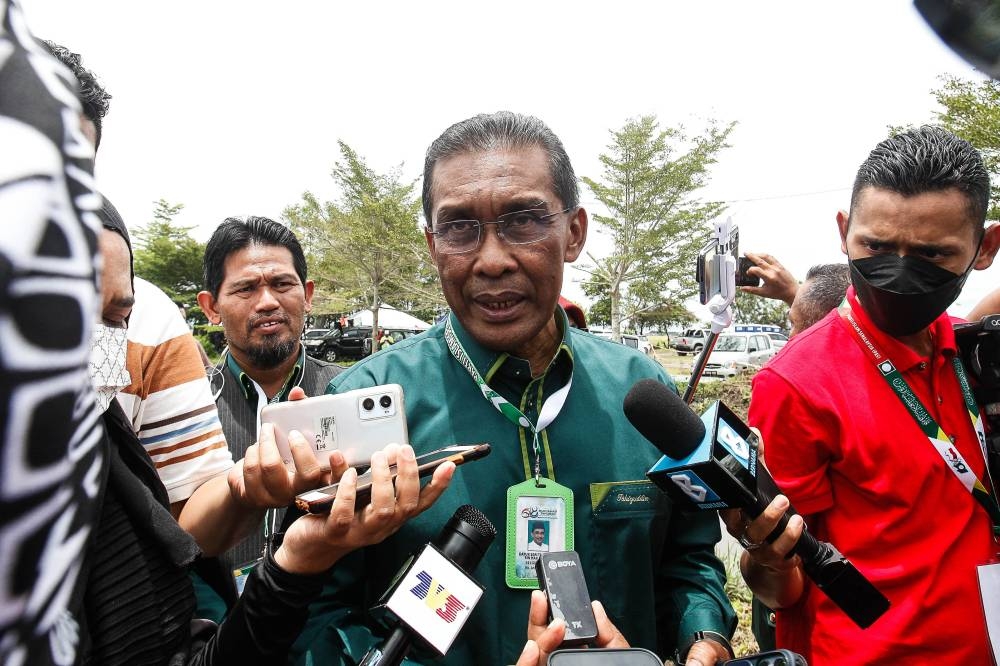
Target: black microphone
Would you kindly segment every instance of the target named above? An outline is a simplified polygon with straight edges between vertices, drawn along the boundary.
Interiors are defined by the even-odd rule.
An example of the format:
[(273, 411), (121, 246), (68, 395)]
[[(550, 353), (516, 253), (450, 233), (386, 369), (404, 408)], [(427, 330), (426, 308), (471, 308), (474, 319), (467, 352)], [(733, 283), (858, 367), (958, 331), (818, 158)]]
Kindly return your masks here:
[(381, 647), (375, 645), (362, 658), (359, 666), (398, 666), (408, 653), (415, 640), (444, 656), (482, 595), (483, 589), (470, 575), (481, 560), (496, 536), (496, 529), (481, 511), (469, 503), (458, 508), (435, 540), (410, 557), (383, 596), (383, 605), (395, 615), (399, 621)]
[[(780, 491), (764, 466), (757, 464), (758, 438), (746, 425), (722, 403), (716, 400), (700, 419), (680, 397), (662, 383), (651, 379), (644, 379), (636, 383), (625, 398), (623, 406), (627, 419), (665, 455), (646, 475), (677, 502), (698, 509), (740, 508), (753, 518), (757, 518)], [(832, 544), (817, 541), (810, 533), (804, 531), (792, 550), (802, 558), (804, 571), (817, 586), (861, 628), (867, 628), (889, 609), (889, 602)], [(782, 534), (794, 509), (790, 506), (766, 540), (771, 543)]]

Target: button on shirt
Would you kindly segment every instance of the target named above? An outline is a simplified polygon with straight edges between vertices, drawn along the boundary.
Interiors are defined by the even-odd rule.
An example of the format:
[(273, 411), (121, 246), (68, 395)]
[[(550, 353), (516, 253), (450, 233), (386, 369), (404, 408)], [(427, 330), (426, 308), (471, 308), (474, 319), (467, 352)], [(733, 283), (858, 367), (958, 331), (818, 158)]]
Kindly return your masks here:
[[(835, 310), (818, 324), (799, 335), (755, 377), (748, 420), (762, 431), (768, 468), (817, 538), (832, 542), (891, 601), (891, 609), (867, 630), (861, 630), (812, 584), (798, 604), (777, 614), (777, 644), (802, 653), (810, 664), (927, 663), (990, 663), (974, 567), (990, 560), (994, 550), (989, 516), (952, 473)], [(856, 320), (877, 346), (895, 365), (980, 479), (984, 476), (984, 460), (952, 364), (956, 350), (950, 317), (943, 315), (930, 325), (934, 351), (926, 358), (876, 328), (859, 304), (851, 288), (847, 299)]]

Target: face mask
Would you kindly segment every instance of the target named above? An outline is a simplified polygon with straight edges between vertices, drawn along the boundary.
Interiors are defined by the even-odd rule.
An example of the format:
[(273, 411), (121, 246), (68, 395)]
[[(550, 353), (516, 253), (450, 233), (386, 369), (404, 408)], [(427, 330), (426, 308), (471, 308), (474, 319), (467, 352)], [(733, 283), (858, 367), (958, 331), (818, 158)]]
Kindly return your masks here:
[(956, 274), (918, 257), (887, 254), (849, 261), (851, 280), (865, 311), (879, 329), (895, 337), (911, 335), (924, 329), (940, 316), (959, 295), (972, 266), (972, 262), (963, 274)]
[(97, 403), (101, 413), (106, 411), (117, 392), (131, 384), (130, 375), (126, 367), (127, 349), (127, 332), (125, 328), (112, 328), (100, 323), (95, 325), (89, 364), (89, 372), (92, 384), (97, 394)]

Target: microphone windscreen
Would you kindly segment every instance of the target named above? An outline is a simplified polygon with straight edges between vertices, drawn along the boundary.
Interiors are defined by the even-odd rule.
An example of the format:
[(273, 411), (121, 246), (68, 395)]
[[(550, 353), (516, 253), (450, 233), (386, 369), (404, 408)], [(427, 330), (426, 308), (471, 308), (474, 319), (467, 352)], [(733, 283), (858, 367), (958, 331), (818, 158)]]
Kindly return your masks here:
[(652, 379), (642, 379), (635, 384), (625, 398), (623, 407), (626, 417), (636, 429), (664, 454), (673, 459), (682, 459), (695, 450), (704, 438), (706, 430), (703, 422), (678, 395), (663, 383)]

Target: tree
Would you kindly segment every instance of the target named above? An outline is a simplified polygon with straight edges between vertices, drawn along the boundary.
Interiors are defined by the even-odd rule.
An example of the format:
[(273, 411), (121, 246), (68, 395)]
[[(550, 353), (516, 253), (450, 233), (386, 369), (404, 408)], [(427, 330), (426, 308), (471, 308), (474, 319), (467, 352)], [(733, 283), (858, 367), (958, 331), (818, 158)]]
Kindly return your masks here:
[(968, 141), (979, 150), (991, 177), (991, 193), (988, 219), (1000, 221), (1000, 81), (992, 80), (975, 81), (965, 80), (955, 76), (941, 76), (942, 87), (933, 91), (933, 95), (944, 110), (936, 112), (936, 119), (945, 128)]
[(785, 328), (787, 323), (788, 306), (782, 301), (758, 296), (751, 293), (739, 292), (733, 303), (733, 315), (736, 322), (746, 324), (769, 324)]
[(599, 259), (588, 253), (592, 264), (582, 269), (590, 273), (591, 297), (607, 295), (614, 340), (620, 340), (622, 322), (667, 303), (683, 301), (694, 294), (694, 259), (705, 238), (705, 223), (722, 212), (723, 204), (701, 202), (693, 196), (708, 181), (708, 169), (716, 160), (736, 123), (720, 126), (714, 120), (709, 122), (703, 134), (691, 137), (680, 127), (661, 130), (654, 115), (627, 121), (620, 130), (613, 131), (607, 153), (599, 155), (605, 171), (601, 182), (587, 177), (581, 178), (608, 211), (610, 215), (595, 215), (594, 220), (612, 237), (613, 249), (610, 255)]
[(414, 185), (401, 182), (398, 168), (387, 174), (378, 174), (345, 142), (339, 141), (341, 160), (336, 163), (331, 174), (340, 191), (338, 202), (320, 202), (310, 191), (303, 194), (302, 203), (285, 208), (284, 215), (303, 244), (310, 262), (310, 272), (320, 285), (314, 304), (319, 312), (341, 312), (362, 307), (370, 308), (373, 315), (373, 331), (378, 331), (378, 306), (386, 301), (401, 309), (426, 315), (443, 306), (444, 299), (422, 235), (418, 229), (419, 201), (414, 195)]
[(159, 287), (173, 300), (183, 303), (189, 310), (189, 315), (200, 316), (196, 298), (203, 282), (203, 270), (204, 244), (195, 241), (189, 233), (193, 227), (175, 226), (174, 218), (183, 208), (183, 204), (171, 204), (162, 198), (155, 203), (152, 221), (145, 226), (135, 229), (132, 234), (135, 240), (134, 269), (136, 274)]

